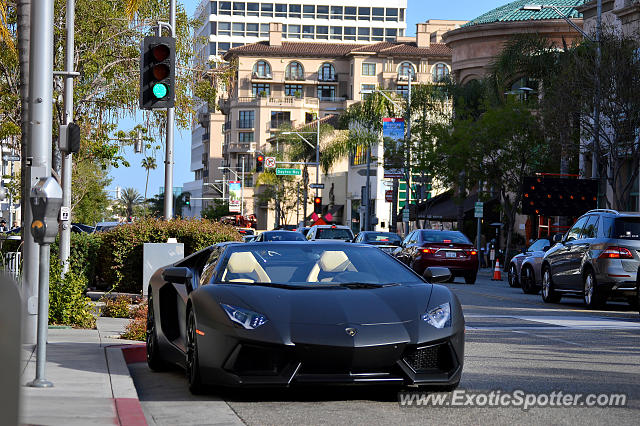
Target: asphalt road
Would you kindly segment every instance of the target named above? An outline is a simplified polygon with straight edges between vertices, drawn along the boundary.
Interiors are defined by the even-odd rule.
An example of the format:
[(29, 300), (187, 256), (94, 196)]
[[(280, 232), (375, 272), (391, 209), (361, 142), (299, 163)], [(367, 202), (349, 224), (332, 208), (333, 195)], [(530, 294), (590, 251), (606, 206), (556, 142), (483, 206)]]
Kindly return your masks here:
[(444, 407), (424, 406), (400, 407), (396, 388), (322, 387), (284, 390), (227, 391), (196, 398), (189, 394), (183, 372), (151, 373), (144, 363), (129, 366), (149, 424), (246, 424), (250, 425), (313, 424), (512, 424), (565, 424), (596, 425), (613, 422), (617, 425), (640, 424), (640, 319), (638, 312), (623, 304), (609, 304), (604, 311), (587, 311), (579, 299), (566, 299), (557, 304), (543, 304), (540, 295), (525, 295), (518, 289), (510, 289), (505, 282), (495, 282), (480, 277), (476, 285), (449, 284), (463, 304), (467, 326), (465, 364), (460, 388), (469, 394), (477, 392), (511, 393), (518, 390), (536, 395), (561, 391), (565, 394), (597, 394), (622, 393), (627, 395), (626, 407), (540, 407), (524, 410), (520, 407)]

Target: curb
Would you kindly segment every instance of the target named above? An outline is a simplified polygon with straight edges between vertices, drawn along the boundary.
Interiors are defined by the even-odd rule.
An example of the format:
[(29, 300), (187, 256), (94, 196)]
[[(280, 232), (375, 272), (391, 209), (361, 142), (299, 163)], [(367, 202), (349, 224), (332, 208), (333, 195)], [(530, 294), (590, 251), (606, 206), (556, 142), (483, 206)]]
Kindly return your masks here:
[(146, 359), (146, 346), (143, 344), (136, 344), (132, 345), (119, 345), (109, 346), (105, 348), (111, 386), (118, 424), (122, 426), (138, 426), (147, 425), (146, 419), (127, 365), (128, 363), (139, 362)]

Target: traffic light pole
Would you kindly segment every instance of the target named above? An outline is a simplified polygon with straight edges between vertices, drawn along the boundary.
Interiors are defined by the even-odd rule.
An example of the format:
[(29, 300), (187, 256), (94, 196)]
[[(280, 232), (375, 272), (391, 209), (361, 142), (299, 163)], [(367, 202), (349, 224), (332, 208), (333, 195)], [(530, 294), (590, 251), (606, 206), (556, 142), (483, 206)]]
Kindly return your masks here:
[[(173, 217), (173, 172), (174, 150), (174, 134), (175, 110), (173, 106), (167, 109), (166, 138), (165, 161), (165, 186), (164, 209), (164, 214), (165, 220), (171, 220)], [(175, 0), (170, 0), (170, 25), (171, 35), (174, 39), (176, 35), (175, 27), (176, 25), (176, 4)], [(159, 37), (161, 34), (161, 25), (158, 28)]]

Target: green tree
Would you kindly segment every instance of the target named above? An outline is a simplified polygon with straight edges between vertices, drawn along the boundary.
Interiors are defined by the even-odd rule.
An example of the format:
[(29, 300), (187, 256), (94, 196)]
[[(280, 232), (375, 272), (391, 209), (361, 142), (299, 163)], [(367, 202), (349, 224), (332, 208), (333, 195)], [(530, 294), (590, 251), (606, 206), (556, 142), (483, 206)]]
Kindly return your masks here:
[(141, 204), (144, 200), (137, 190), (133, 188), (124, 188), (118, 201), (120, 205), (122, 211), (129, 221), (136, 213), (137, 209)]
[(154, 170), (157, 168), (157, 164), (155, 158), (150, 156), (148, 156), (141, 161), (141, 165), (146, 171), (146, 177), (144, 197), (144, 202), (145, 216), (146, 214), (146, 205), (148, 185), (149, 178), (149, 174), (150, 170)]
[(206, 208), (202, 210), (201, 215), (202, 218), (213, 220), (218, 220), (224, 216), (229, 215), (229, 206), (227, 202), (223, 200), (214, 200), (214, 204), (209, 204)]
[(88, 224), (94, 224), (98, 222), (106, 220), (110, 215), (107, 214), (110, 201), (107, 193), (105, 189), (111, 182), (107, 172), (94, 162), (85, 161), (77, 163), (73, 169), (72, 184), (72, 202), (71, 204), (73, 221)]

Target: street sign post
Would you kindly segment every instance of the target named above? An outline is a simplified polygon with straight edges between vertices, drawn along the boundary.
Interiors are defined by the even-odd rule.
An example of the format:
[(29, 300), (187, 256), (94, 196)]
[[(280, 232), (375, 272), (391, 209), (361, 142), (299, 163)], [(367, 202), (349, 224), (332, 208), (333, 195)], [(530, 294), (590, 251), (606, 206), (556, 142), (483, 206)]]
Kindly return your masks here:
[(265, 157), (265, 159), (264, 164), (266, 168), (276, 168), (276, 158), (274, 157)]
[(276, 175), (282, 175), (297, 176), (301, 175), (301, 171), (300, 169), (286, 168), (276, 168)]
[(325, 185), (322, 183), (313, 183), (308, 186), (312, 189), (324, 189)]
[(403, 222), (409, 222), (410, 218), (410, 210), (407, 208), (406, 207), (403, 211)]
[(477, 218), (483, 218), (483, 202), (476, 202), (475, 204), (475, 208), (474, 217)]
[(393, 202), (393, 190), (386, 190), (385, 193), (385, 201), (390, 203)]

